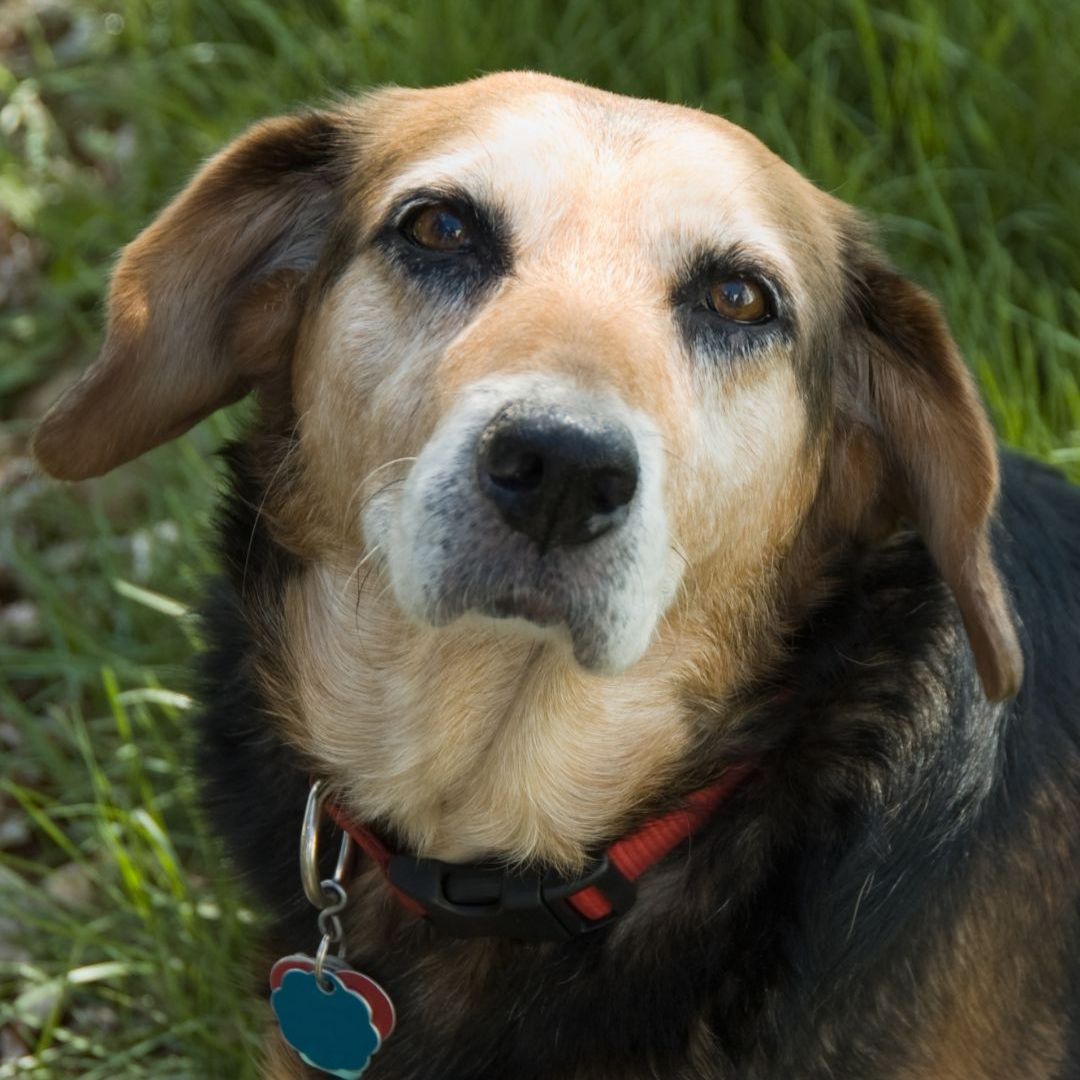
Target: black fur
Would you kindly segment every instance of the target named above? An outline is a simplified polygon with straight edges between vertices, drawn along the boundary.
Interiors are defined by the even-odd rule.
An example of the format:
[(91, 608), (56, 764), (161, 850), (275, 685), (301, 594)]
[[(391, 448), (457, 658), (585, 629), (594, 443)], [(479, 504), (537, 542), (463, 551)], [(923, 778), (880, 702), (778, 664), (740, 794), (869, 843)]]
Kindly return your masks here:
[(232, 494), (219, 515), (220, 558), (226, 575), (211, 586), (203, 617), (208, 646), (201, 663), (202, 696), (205, 707), (201, 718), (197, 767), (204, 782), (204, 804), (214, 825), (226, 839), (230, 853), (270, 911), (282, 921), (284, 935), (310, 928), (310, 913), (297, 878), (299, 825), (309, 783), (302, 761), (278, 736), (260, 698), (251, 668), (257, 649), (253, 614), (280, 610), (287, 581), (298, 569), (295, 560), (272, 540), (257, 518), (262, 495), (242, 463), (243, 449), (233, 448), (225, 453), (233, 479)]
[[(1032, 1001), (1068, 1018), (1068, 1054), (1059, 1076), (1080, 1078), (1080, 906), (1080, 493), (1040, 466), (1007, 454), (995, 546), (1021, 625), (1027, 673), (1019, 698), (1004, 707), (989, 707), (980, 691), (955, 608), (920, 541), (911, 534), (838, 566), (836, 592), (793, 635), (785, 668), (746, 693), (731, 738), (709, 742), (715, 766), (752, 754), (758, 770), (711, 823), (642, 880), (640, 904), (616, 927), (561, 946), (451, 940), (405, 915), (353, 912), (389, 937), (352, 962), (384, 983), (399, 1008), (399, 1028), (365, 1074), (375, 1080), (506, 1080), (662, 1077), (710, 1080), (871, 1080), (896, 1076), (920, 1045), (957, 925), (974, 911), (1040, 910), (1058, 890), (1070, 915), (1027, 939), (1000, 943), (1016, 953), (1016, 1039), (1024, 1040)], [(234, 489), (220, 528), (226, 577), (215, 585), (208, 608), (201, 765), (210, 817), (277, 923), (281, 951), (314, 949), (316, 921), (300, 895), (295, 849), (308, 780), (307, 764), (279, 739), (250, 672), (296, 562), (271, 541), (256, 512), (261, 495), (237, 452), (231, 459)], [(709, 704), (689, 704), (706, 733), (712, 728)], [(1048, 793), (1072, 815), (1041, 812)], [(687, 772), (688, 787), (700, 781), (700, 766)]]

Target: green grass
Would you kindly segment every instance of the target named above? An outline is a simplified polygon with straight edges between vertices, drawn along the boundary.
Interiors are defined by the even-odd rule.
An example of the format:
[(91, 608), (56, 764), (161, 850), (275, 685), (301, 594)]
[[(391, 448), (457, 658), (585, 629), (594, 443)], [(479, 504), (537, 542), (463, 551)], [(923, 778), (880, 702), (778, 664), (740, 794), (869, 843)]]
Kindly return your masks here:
[(507, 67), (534, 67), (620, 91), (705, 106), (746, 126), (813, 180), (876, 218), (896, 262), (940, 296), (1004, 440), (1080, 474), (1080, 151), (1080, 6), (1048, 0), (863, 2), (679, 0), (648, 5), (611, 0), (477, 5), (448, 0), (314, 0), (160, 0), (102, 5), (75, 0), (0, 11), (0, 234), (0, 754), (0, 1077), (250, 1077), (253, 1019), (243, 991), (255, 928), (194, 810), (193, 779), (186, 768), (193, 625), (183, 610), (197, 600), (216, 476), (210, 453), (229, 422), (221, 418), (107, 479), (68, 489), (30, 474), (22, 458), (31, 419), (72, 370), (89, 363), (101, 334), (101, 299), (114, 252), (143, 226), (202, 158), (254, 119), (376, 83), (433, 84)]

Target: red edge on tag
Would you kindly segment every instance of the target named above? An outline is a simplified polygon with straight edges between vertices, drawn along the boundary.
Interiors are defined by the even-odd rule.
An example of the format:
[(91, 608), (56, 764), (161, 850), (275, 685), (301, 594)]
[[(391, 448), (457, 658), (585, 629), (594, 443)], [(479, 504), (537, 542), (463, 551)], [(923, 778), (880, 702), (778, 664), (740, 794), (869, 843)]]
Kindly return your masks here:
[[(335, 968), (327, 970), (348, 989), (360, 995), (369, 1006), (373, 1025), (383, 1042), (395, 1028), (396, 1016), (392, 1001), (380, 985), (367, 976), (347, 968)], [(272, 991), (279, 989), (285, 975), (291, 970), (300, 970), (310, 973), (314, 973), (314, 960), (302, 954), (294, 954), (278, 960), (271, 969), (269, 982)]]
[(277, 990), (280, 986), (285, 974), (292, 969), (303, 970), (310, 973), (314, 971), (314, 964), (309, 958), (301, 954), (297, 954), (279, 959), (273, 966), (270, 973), (270, 986), (272, 991)]

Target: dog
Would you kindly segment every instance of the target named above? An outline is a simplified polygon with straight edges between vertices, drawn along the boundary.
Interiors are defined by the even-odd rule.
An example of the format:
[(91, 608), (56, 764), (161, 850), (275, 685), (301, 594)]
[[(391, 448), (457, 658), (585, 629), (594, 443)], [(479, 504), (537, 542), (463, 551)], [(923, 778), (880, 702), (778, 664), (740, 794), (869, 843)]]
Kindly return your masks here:
[(346, 105), (260, 122), (221, 152), (123, 253), (113, 279), (102, 355), (40, 422), (33, 451), (49, 474), (79, 481), (129, 461), (251, 392), (258, 403), (248, 434), (224, 452), (230, 479), (218, 526), (223, 575), (208, 591), (199, 762), (209, 816), (273, 919), (271, 1001), (295, 983), (360, 1012), (339, 1023), (317, 1001), (307, 1036), (274, 1004), (262, 1075), (498, 1080), (1046, 1080), (1080, 1075), (1080, 495), (1050, 470), (998, 449), (976, 392), (936, 302), (890, 266), (857, 213), (806, 181), (743, 129), (696, 110), (612, 95), (544, 75), (510, 72), (436, 90), (381, 89)]

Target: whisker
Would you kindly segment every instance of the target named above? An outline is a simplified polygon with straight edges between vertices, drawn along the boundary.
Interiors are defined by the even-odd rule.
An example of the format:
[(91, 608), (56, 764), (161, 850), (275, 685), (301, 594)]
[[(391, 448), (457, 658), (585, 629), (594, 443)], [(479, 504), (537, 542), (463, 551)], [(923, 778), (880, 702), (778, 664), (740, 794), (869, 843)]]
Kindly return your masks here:
[(406, 477), (400, 477), (387, 482), (366, 498), (355, 513), (355, 517), (360, 518), (367, 507), (373, 500), (393, 486), (405, 482)]
[(342, 588), (342, 593), (347, 592), (353, 579), (365, 565), (370, 560), (381, 551), (381, 545), (375, 545), (356, 565), (350, 573), (345, 582)]
[(290, 460), (295, 437), (302, 418), (302, 413), (296, 420), (289, 433), (288, 440), (289, 445), (282, 454), (281, 458), (264, 491), (260, 502), (255, 509), (255, 515), (247, 544), (241, 578), (241, 585), (240, 592), (242, 602), (246, 597), (246, 587), (247, 573), (253, 547), (255, 535), (266, 504), (282, 470)]
[(352, 505), (363, 489), (377, 474), (386, 469), (395, 465), (414, 462), (418, 459), (414, 455), (390, 460), (374, 468), (355, 486), (352, 493), (347, 501), (345, 513), (348, 518), (352, 513)]
[(387, 583), (374, 599), (373, 603), (378, 604), (386, 595), (392, 587), (392, 582), (387, 582)]
[(355, 615), (358, 626), (360, 604), (364, 590), (371, 575), (375, 571), (375, 566), (373, 565), (368, 567), (363, 579), (357, 581)]

